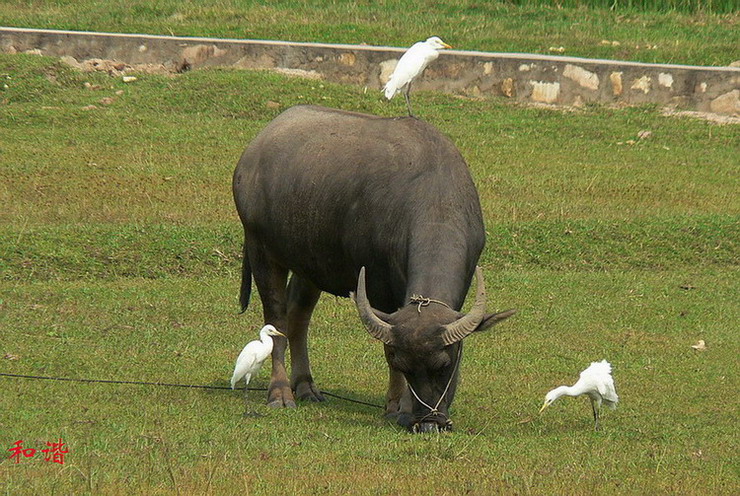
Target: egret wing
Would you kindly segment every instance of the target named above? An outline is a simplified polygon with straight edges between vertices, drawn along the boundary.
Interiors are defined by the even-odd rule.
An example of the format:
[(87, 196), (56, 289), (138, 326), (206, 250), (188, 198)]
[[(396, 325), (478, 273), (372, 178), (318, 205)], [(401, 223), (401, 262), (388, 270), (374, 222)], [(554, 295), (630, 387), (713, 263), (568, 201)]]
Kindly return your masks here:
[(605, 380), (599, 389), (599, 391), (605, 404), (613, 409), (616, 408), (616, 403), (618, 403), (619, 399), (614, 386), (613, 378), (610, 376), (608, 376), (608, 380)]
[(248, 374), (253, 375), (262, 363), (258, 363), (259, 345), (262, 344), (258, 341), (252, 341), (246, 345), (236, 360), (235, 367), (231, 380), (232, 389), (234, 389), (236, 383)]
[(428, 47), (422, 41), (413, 45), (399, 60), (394, 71), (385, 87), (386, 97), (391, 98), (396, 93), (420, 75), (429, 63), (438, 57), (437, 51)]
[(616, 408), (616, 404), (618, 401), (618, 395), (617, 395), (612, 375), (610, 373), (606, 374), (603, 374), (598, 382), (599, 391), (605, 404), (613, 409)]
[(592, 362), (590, 366), (581, 373), (581, 381), (591, 384), (598, 392), (601, 396), (603, 401), (613, 409), (618, 401), (618, 396), (615, 389), (613, 378), (611, 374), (612, 369), (610, 363), (605, 360), (598, 362)]
[(590, 376), (597, 376), (605, 374), (610, 375), (611, 373), (611, 367), (610, 363), (605, 360), (598, 362), (592, 362), (586, 369), (581, 372), (581, 378), (585, 375)]

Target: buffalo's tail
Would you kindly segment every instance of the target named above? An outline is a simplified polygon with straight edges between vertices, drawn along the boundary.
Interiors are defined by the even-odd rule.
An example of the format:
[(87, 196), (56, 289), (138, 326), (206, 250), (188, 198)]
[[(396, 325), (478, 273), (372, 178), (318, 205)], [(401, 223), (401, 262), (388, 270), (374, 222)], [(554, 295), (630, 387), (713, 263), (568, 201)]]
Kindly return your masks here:
[(241, 313), (245, 312), (250, 302), (252, 273), (248, 255), (247, 253), (246, 240), (243, 249), (242, 272), (242, 276), (240, 292)]

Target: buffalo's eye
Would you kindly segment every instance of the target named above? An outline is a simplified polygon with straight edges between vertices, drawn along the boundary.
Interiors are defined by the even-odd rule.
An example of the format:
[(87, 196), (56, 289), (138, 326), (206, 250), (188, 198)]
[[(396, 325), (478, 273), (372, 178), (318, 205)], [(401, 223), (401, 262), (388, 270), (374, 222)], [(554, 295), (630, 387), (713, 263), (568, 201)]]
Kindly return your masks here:
[(433, 358), (433, 359), (430, 363), (430, 368), (434, 370), (440, 371), (447, 367), (451, 364), (451, 360), (447, 354), (439, 354)]
[(391, 366), (392, 364), (393, 368), (403, 373), (410, 373), (411, 369), (407, 360), (400, 356), (396, 354), (391, 354), (393, 355), (389, 355)]
[(399, 360), (395, 360), (397, 361), (393, 362), (394, 368), (403, 373), (410, 373), (411, 369), (406, 363), (405, 361)]

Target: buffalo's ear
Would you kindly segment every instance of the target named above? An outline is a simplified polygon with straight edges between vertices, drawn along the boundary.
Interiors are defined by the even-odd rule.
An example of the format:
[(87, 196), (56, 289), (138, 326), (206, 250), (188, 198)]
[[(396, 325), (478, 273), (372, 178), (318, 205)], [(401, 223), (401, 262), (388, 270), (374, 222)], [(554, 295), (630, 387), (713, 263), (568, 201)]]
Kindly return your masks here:
[(474, 332), (483, 331), (495, 325), (511, 316), (516, 313), (516, 309), (512, 309), (501, 312), (492, 314), (487, 314), (483, 319)]

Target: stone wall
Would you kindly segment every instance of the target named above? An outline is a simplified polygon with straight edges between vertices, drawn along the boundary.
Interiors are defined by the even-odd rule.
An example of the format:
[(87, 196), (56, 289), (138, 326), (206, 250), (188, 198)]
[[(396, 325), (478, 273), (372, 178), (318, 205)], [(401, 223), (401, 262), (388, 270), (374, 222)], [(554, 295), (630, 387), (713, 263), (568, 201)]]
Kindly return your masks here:
[[(578, 106), (590, 102), (613, 104), (631, 104), (654, 103), (684, 109), (740, 116), (740, 67), (707, 67), (655, 64), (514, 53), (492, 53), (450, 50), (442, 53), (438, 60), (429, 67), (415, 88), (473, 96), (498, 96), (530, 102)], [(373, 46), (221, 39), (43, 30), (0, 27), (0, 51), (8, 53), (28, 52), (61, 57), (73, 64), (92, 59), (111, 60), (135, 69), (156, 65), (170, 71), (181, 71), (208, 66), (229, 66), (252, 69), (270, 69), (338, 82), (380, 89), (394, 68), (396, 61), (405, 49)]]

